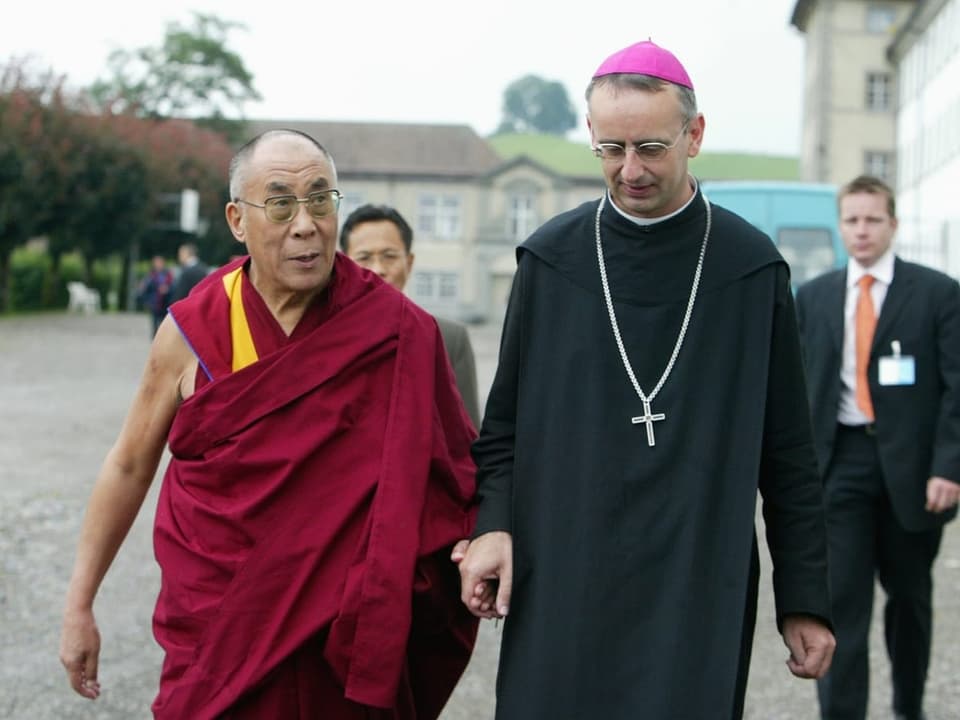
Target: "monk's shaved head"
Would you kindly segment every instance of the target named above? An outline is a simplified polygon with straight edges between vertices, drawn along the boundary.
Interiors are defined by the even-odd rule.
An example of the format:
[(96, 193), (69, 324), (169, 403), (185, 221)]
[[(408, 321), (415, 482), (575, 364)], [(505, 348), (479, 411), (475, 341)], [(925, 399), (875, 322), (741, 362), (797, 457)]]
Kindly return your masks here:
[(240, 148), (230, 162), (229, 171), (229, 189), (231, 201), (241, 197), (246, 179), (246, 173), (249, 161), (259, 145), (263, 140), (285, 136), (299, 137), (308, 141), (322, 153), (332, 168), (334, 175), (333, 181), (336, 185), (336, 167), (332, 156), (318, 141), (308, 134), (298, 130), (290, 129), (276, 129), (265, 131), (252, 139)]

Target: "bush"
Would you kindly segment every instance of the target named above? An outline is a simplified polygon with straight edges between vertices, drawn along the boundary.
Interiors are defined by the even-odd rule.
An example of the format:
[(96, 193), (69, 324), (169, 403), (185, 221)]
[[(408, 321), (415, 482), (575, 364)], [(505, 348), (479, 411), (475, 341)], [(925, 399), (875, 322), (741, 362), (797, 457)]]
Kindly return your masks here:
[[(54, 273), (52, 260), (46, 251), (23, 247), (14, 251), (11, 260), (11, 311), (20, 312), (49, 309), (62, 310), (68, 308), (69, 294), (66, 288), (68, 281), (86, 281), (82, 254), (75, 252), (62, 255), (58, 274)], [(108, 308), (111, 299), (116, 302), (121, 285), (122, 262), (118, 256), (94, 261), (90, 284), (100, 292), (104, 309), (116, 309), (115, 305)]]
[(94, 261), (92, 269), (92, 285), (100, 292), (104, 309), (116, 310), (122, 285), (122, 278), (123, 264), (121, 259), (115, 255), (107, 259), (101, 259)]
[(45, 284), (50, 275), (51, 265), (51, 259), (46, 253), (26, 248), (15, 249), (11, 258), (11, 311), (27, 311), (45, 309)]

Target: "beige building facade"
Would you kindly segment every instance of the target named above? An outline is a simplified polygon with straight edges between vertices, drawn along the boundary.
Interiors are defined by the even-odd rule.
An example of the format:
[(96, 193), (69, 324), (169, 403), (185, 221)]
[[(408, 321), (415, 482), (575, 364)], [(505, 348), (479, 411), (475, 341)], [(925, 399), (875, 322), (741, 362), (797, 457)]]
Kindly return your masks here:
[(413, 227), (416, 262), (405, 292), (416, 302), (435, 315), (468, 322), (501, 321), (515, 270), (515, 249), (535, 228), (554, 215), (600, 196), (604, 186), (599, 167), (594, 177), (562, 176), (524, 156), (505, 161), (467, 125), (431, 125), (387, 123), (287, 121), (249, 121), (248, 134), (252, 136), (268, 129), (289, 128), (308, 133), (331, 152), (337, 167), (339, 188), (344, 195), (340, 213), (341, 223), (351, 211), (366, 203), (393, 205)]
[(900, 223), (896, 243), (901, 254), (941, 269), (956, 277), (960, 275), (960, 205), (957, 200), (957, 190), (960, 186), (960, 0), (927, 0), (919, 4), (889, 47), (889, 56), (899, 74), (899, 93), (896, 118), (896, 143), (898, 159), (898, 214)]
[(896, 181), (896, 139), (895, 120), (897, 85), (895, 68), (887, 57), (887, 48), (916, 5), (915, 0), (797, 0), (790, 22), (805, 35), (805, 65), (801, 151), (801, 178), (807, 181), (841, 184), (862, 173), (876, 175), (892, 183)]

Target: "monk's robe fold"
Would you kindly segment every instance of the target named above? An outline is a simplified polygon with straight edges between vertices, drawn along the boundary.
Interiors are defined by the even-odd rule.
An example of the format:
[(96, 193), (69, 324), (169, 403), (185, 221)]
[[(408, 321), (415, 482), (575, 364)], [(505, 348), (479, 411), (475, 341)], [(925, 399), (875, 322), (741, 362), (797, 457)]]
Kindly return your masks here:
[(155, 527), (155, 552), (162, 569), (162, 584), (154, 619), (155, 635), (167, 654), (154, 711), (157, 718), (214, 718), (232, 708), (308, 641), (325, 636), (324, 656), (349, 702), (390, 709), (412, 696), (408, 717), (436, 717), (466, 664), (477, 626), (459, 602), (456, 570), (446, 558), (450, 545), (471, 531), (474, 468), (468, 451), (474, 434), (456, 389), (435, 320), (391, 288), (338, 254), (333, 282), (322, 302), (288, 339), (265, 328), (258, 296), (249, 286), (243, 292), (256, 359), (234, 372), (231, 333), (231, 302), (222, 277), (242, 267), (242, 261), (225, 267), (170, 312), (202, 366), (197, 391), (180, 406), (168, 437), (172, 458), (160, 494)]

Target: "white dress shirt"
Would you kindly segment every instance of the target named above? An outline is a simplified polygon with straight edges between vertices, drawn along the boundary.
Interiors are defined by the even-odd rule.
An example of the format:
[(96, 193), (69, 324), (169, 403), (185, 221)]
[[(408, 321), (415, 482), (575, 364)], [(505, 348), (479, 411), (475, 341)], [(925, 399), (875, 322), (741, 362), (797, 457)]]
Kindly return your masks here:
[(844, 310), (844, 328), (841, 373), (841, 390), (838, 417), (838, 422), (845, 425), (862, 425), (870, 422), (857, 405), (855, 397), (856, 369), (855, 314), (860, 290), (858, 283), (863, 276), (869, 274), (875, 278), (870, 290), (877, 318), (879, 318), (886, 295), (893, 278), (895, 256), (892, 249), (888, 249), (870, 268), (865, 268), (853, 258), (848, 259), (846, 285), (846, 294)]

